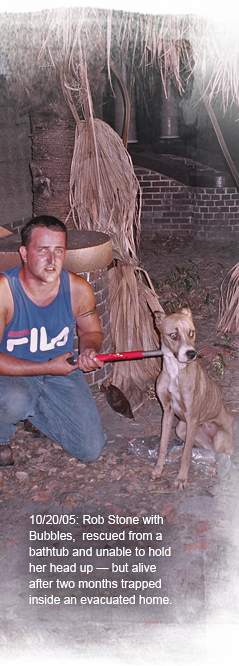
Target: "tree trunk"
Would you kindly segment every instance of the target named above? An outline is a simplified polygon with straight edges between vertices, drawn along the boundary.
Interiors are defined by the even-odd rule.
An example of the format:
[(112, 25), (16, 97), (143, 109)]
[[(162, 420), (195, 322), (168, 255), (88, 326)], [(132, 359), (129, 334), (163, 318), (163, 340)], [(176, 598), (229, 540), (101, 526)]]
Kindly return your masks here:
[[(35, 216), (43, 214), (52, 215), (60, 219), (64, 222), (69, 212), (69, 185), (71, 162), (73, 153), (75, 132), (75, 121), (69, 108), (62, 97), (58, 103), (53, 105), (39, 109), (34, 109), (31, 113), (32, 139), (32, 154), (33, 160), (31, 164), (31, 168), (33, 183), (33, 211)], [(67, 227), (74, 227), (73, 221), (68, 220)]]

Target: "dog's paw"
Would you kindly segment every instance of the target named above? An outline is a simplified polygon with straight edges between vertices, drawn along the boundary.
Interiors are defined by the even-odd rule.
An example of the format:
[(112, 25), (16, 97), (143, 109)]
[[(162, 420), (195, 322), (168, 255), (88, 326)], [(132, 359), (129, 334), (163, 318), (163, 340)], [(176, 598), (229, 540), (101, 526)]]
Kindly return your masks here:
[(183, 490), (187, 485), (187, 476), (181, 475), (179, 473), (175, 480), (174, 485), (175, 487), (181, 489), (179, 490)]
[(151, 478), (153, 479), (160, 478), (162, 475), (163, 470), (163, 466), (158, 467), (156, 464), (156, 467), (152, 470), (151, 474)]

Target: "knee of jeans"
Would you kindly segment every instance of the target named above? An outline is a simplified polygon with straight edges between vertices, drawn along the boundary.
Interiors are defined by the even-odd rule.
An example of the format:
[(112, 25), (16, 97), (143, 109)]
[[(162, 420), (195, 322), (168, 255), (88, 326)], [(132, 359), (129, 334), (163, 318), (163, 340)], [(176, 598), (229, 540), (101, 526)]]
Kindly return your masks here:
[(101, 438), (98, 442), (94, 441), (94, 446), (89, 448), (80, 458), (82, 462), (92, 462), (98, 458), (101, 454), (102, 450), (107, 438), (104, 434), (103, 440), (103, 442)]
[(6, 422), (16, 423), (20, 420), (25, 419), (33, 410), (33, 396), (31, 396), (25, 391), (20, 388), (16, 387), (12, 387), (11, 392), (1, 396), (0, 403), (0, 414), (1, 412), (0, 420)]

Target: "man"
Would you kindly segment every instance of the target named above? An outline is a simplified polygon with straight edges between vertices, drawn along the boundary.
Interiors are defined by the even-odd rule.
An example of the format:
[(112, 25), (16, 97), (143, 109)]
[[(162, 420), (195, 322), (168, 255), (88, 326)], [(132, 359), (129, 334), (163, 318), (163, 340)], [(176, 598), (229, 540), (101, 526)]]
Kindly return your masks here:
[[(60, 220), (49, 216), (39, 216), (28, 222), (21, 232), (22, 244), (19, 250), (23, 265), (9, 269), (0, 275), (0, 466), (13, 465), (10, 439), (15, 431), (15, 425), (18, 421), (27, 419), (44, 434), (61, 445), (72, 455), (84, 461), (91, 461), (99, 456), (106, 438), (103, 432), (97, 408), (82, 371), (88, 372), (104, 365), (94, 356), (101, 348), (103, 335), (97, 312), (92, 288), (84, 278), (63, 269), (66, 251), (66, 227)], [(75, 357), (73, 349), (73, 328), (76, 323), (81, 355)], [(74, 357), (75, 365), (70, 365), (67, 360)]]

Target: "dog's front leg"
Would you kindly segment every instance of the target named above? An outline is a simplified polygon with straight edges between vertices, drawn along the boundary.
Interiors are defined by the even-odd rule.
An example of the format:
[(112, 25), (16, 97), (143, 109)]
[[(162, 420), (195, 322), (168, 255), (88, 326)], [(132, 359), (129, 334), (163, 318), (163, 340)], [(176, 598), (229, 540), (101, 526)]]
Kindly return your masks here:
[(185, 488), (187, 484), (188, 474), (189, 469), (191, 460), (191, 453), (195, 438), (198, 425), (198, 418), (196, 419), (186, 421), (186, 426), (187, 430), (186, 435), (186, 439), (183, 453), (180, 467), (179, 472), (174, 483), (175, 486), (181, 489)]
[(165, 462), (167, 451), (168, 443), (172, 428), (174, 412), (169, 402), (167, 405), (164, 405), (164, 409), (162, 423), (161, 441), (160, 442), (159, 455), (157, 463), (154, 469), (151, 474), (151, 477), (154, 479), (161, 477), (163, 470)]

